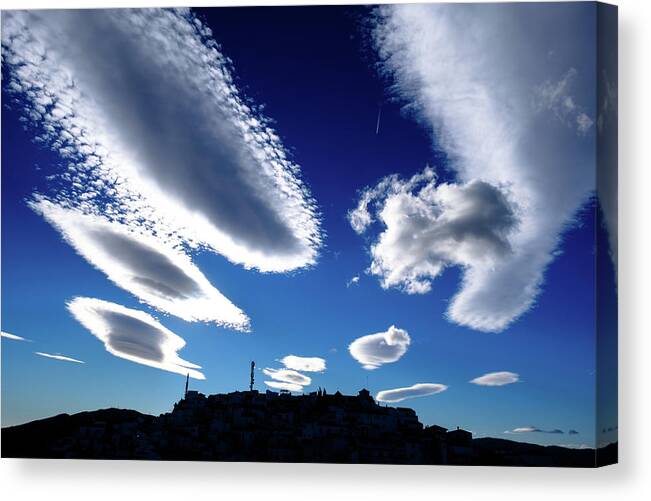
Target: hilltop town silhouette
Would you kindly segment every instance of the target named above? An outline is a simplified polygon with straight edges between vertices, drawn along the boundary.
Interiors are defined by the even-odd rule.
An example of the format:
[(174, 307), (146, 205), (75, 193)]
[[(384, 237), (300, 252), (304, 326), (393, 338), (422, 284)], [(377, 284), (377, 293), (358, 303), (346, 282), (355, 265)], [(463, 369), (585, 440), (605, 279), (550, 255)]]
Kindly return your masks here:
[(169, 412), (156, 417), (131, 410), (107, 409), (70, 415), (66, 414), (2, 429), (2, 457), (176, 460), (281, 462), (420, 464), (546, 466), (591, 467), (616, 462), (617, 443), (602, 449), (573, 449), (555, 446), (542, 446), (492, 438), (473, 438), (471, 432), (459, 428), (451, 430), (436, 425), (423, 426), (412, 408), (380, 406), (364, 388), (357, 395), (329, 394), (323, 389), (308, 394), (294, 395), (284, 392), (248, 390), (208, 396), (186, 389), (185, 395)]

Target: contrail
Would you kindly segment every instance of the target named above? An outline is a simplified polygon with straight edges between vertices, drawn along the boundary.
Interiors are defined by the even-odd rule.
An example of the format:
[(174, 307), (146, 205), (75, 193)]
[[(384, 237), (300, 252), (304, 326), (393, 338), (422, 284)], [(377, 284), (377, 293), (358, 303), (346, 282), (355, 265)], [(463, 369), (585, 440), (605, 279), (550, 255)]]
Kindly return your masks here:
[(381, 105), (380, 105), (378, 113), (377, 121), (376, 126), (376, 135), (379, 134), (379, 129), (381, 114)]

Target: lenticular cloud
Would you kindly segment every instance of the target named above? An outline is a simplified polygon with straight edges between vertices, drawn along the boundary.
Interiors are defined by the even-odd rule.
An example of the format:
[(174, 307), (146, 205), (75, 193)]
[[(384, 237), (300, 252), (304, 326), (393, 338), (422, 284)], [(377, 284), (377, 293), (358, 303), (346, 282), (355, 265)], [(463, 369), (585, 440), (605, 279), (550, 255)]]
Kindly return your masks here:
[(528, 433), (536, 433), (559, 434), (564, 434), (563, 430), (557, 429), (544, 430), (533, 426), (526, 427), (519, 427), (512, 430), (508, 430), (503, 433), (509, 434)]
[(281, 369), (269, 368), (263, 369), (263, 373), (272, 379), (265, 381), (265, 384), (271, 388), (295, 392), (302, 392), (305, 386), (309, 386), (312, 382), (312, 378), (303, 374), (298, 371), (309, 372), (323, 372), (326, 368), (326, 361), (318, 357), (304, 357), (292, 355), (287, 355), (279, 361), (286, 367)]
[(419, 383), (408, 387), (380, 391), (376, 396), (376, 399), (381, 402), (396, 403), (408, 399), (421, 397), (440, 393), (448, 389), (446, 385), (435, 383)]
[(507, 371), (499, 371), (485, 374), (479, 377), (472, 379), (470, 383), (482, 386), (502, 386), (519, 382), (520, 380), (519, 374)]
[(4, 331), (0, 331), (0, 337), (5, 338), (12, 340), (19, 341), (27, 341), (27, 339)]
[(302, 392), (305, 386), (309, 386), (313, 380), (310, 377), (290, 369), (281, 369), (265, 368), (262, 372), (272, 380), (266, 380), (265, 384), (271, 388), (295, 392)]
[(311, 378), (300, 373), (294, 370), (288, 369), (281, 369), (265, 368), (262, 372), (266, 375), (277, 381), (303, 386), (307, 386), (311, 384)]
[(77, 210), (64, 208), (44, 199), (31, 203), (32, 207), (61, 232), (66, 241), (82, 256), (94, 266), (106, 274), (108, 278), (120, 287), (132, 293), (145, 303), (159, 310), (179, 317), (187, 321), (210, 321), (245, 331), (250, 323), (248, 317), (216, 289), (185, 254), (168, 246), (153, 236), (132, 231), (126, 226), (92, 214), (84, 214)]
[(289, 158), (279, 138), (254, 106), (242, 98), (234, 84), (229, 61), (221, 52), (210, 31), (188, 9), (13, 11), (2, 14), (3, 62), (9, 69), (6, 87), (25, 108), (25, 117), (40, 129), (40, 139), (51, 146), (67, 161), (67, 170), (57, 178), (61, 186), (55, 200), (58, 204), (76, 206), (86, 213), (98, 214), (164, 237), (170, 245), (206, 249), (221, 254), (234, 263), (267, 272), (282, 272), (314, 264), (321, 240), (318, 216), (314, 201), (299, 176), (299, 168)]
[(116, 356), (133, 362), (184, 375), (203, 380), (205, 376), (197, 370), (200, 366), (181, 359), (177, 354), (186, 344), (182, 338), (163, 326), (149, 314), (113, 303), (92, 298), (78, 297), (68, 303), (68, 309), (77, 320), (96, 337), (103, 342), (107, 351)]
[(406, 330), (391, 326), (387, 331), (368, 335), (358, 338), (351, 343), (348, 348), (351, 356), (361, 364), (365, 370), (373, 370), (378, 368), (383, 364), (396, 362), (405, 354), (410, 344), (411, 340)]
[(318, 357), (305, 357), (293, 355), (287, 355), (279, 361), (288, 369), (306, 372), (323, 372), (326, 368), (326, 363), (325, 359)]
[(385, 5), (376, 9), (374, 39), (383, 69), (397, 95), (432, 134), (434, 144), (446, 152), (456, 184), (438, 185), (428, 169), (406, 181), (391, 176), (362, 192), (357, 208), (348, 215), (352, 227), (361, 234), (377, 222), (379, 229), (372, 251), (371, 273), (378, 275), (384, 287), (396, 287), (413, 294), (429, 292), (433, 280), (446, 265), (463, 267), (462, 287), (451, 301), (446, 315), (451, 321), (480, 331), (500, 332), (532, 306), (543, 285), (545, 268), (553, 261), (560, 236), (579, 209), (594, 192), (595, 138), (593, 30), (577, 34), (570, 17), (583, 15), (581, 6), (539, 9), (534, 5), (426, 5)]
[(33, 352), (37, 355), (46, 358), (62, 361), (83, 364), (85, 364), (85, 362), (74, 358), (58, 354), (51, 354), (43, 352)]

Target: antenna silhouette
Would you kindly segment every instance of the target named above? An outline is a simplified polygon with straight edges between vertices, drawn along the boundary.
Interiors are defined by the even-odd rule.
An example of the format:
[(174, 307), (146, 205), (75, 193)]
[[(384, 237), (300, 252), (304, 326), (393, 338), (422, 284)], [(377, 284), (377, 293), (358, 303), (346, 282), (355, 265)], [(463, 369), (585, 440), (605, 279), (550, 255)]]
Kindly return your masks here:
[(189, 372), (186, 377), (185, 390), (184, 394), (184, 398), (187, 398), (188, 389), (189, 381)]
[(251, 362), (250, 381), (250, 391), (253, 391), (254, 381), (254, 374), (255, 362), (253, 361)]

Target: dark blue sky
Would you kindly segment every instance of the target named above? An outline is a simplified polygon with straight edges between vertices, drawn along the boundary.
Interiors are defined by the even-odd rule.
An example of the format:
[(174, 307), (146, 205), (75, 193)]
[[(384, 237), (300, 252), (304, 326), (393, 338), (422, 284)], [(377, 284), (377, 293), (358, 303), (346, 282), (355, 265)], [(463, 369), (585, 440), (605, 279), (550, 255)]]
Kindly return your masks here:
[[(224, 55), (231, 58), (237, 86), (247, 98), (261, 106), (297, 164), (321, 212), (325, 240), (315, 267), (285, 274), (258, 273), (234, 265), (215, 253), (199, 252), (192, 259), (212, 283), (251, 318), (253, 332), (246, 334), (154, 313), (165, 326), (188, 341), (179, 355), (202, 366), (207, 379), (190, 383), (205, 394), (241, 390), (248, 385), (248, 361), (255, 360), (258, 367), (278, 367), (277, 359), (289, 354), (326, 358), (328, 369), (314, 376), (309, 392), (319, 386), (352, 394), (365, 385), (373, 392), (425, 382), (448, 384), (446, 392), (407, 401), (424, 423), (466, 428), (478, 435), (503, 436), (503, 431), (525, 426), (580, 431), (576, 436), (530, 433), (515, 438), (538, 443), (593, 444), (595, 397), (595, 232), (595, 205), (589, 201), (562, 237), (561, 252), (545, 273), (544, 289), (535, 306), (501, 333), (484, 333), (454, 324), (444, 318), (448, 303), (459, 287), (460, 269), (453, 266), (433, 281), (432, 292), (420, 296), (382, 289), (377, 278), (364, 273), (369, 264), (370, 238), (355, 235), (345, 215), (356, 206), (359, 190), (392, 173), (409, 178), (428, 164), (435, 167), (442, 180), (455, 180), (444, 153), (436, 150), (430, 132), (391, 98), (387, 80), (379, 76), (364, 26), (366, 8), (317, 7), (313, 8), (245, 8), (199, 9), (196, 14), (212, 29)], [(20, 123), (21, 108), (3, 88), (2, 139), (2, 330), (30, 339), (31, 343), (2, 340), (2, 426), (54, 414), (116, 405), (153, 413), (167, 411), (182, 392), (183, 377), (114, 357), (67, 312), (65, 302), (76, 296), (95, 297), (143, 310), (136, 297), (116, 287), (65, 243), (55, 229), (25, 204), (34, 193), (51, 190), (45, 177), (62, 169), (58, 155), (34, 142), (34, 131)], [(412, 341), (409, 351), (397, 362), (367, 372), (348, 354), (347, 345), (358, 337), (386, 330), (392, 324), (408, 331)], [(483, 387), (467, 383), (471, 379), (492, 371), (518, 372), (522, 382), (501, 387)], [(63, 354), (86, 361), (84, 365), (36, 357), (34, 351)], [(375, 128), (380, 103), (383, 111), (378, 135)], [(345, 286), (355, 274), (361, 276), (358, 286)], [(257, 387), (262, 390), (264, 376), (259, 373)]]

